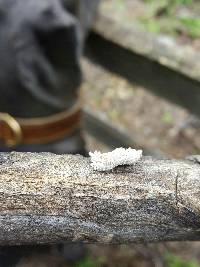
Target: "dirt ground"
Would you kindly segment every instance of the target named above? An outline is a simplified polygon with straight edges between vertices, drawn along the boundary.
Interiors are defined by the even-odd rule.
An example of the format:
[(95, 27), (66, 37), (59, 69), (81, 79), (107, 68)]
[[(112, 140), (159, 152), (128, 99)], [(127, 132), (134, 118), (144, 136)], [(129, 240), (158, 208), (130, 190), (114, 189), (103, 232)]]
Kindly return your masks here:
[(141, 87), (132, 85), (124, 79), (119, 77), (104, 70), (99, 66), (90, 63), (85, 59), (83, 63), (83, 68), (85, 72), (85, 81), (83, 88), (85, 103), (92, 109), (103, 114), (107, 121), (111, 121), (113, 124), (127, 132), (140, 147), (146, 148), (152, 150), (159, 150), (169, 156), (177, 158), (183, 158), (190, 154), (196, 154), (200, 153), (200, 138), (199, 134), (200, 128), (200, 121), (184, 109), (161, 98), (155, 95)]

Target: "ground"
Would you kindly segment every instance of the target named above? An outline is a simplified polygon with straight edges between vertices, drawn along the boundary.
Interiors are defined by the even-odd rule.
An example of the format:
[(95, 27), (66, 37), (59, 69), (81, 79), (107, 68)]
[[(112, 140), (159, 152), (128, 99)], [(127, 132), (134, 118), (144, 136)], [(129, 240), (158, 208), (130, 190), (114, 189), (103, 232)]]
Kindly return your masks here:
[[(89, 63), (86, 59), (83, 62), (83, 68), (85, 72), (85, 82), (83, 87), (85, 103), (93, 110), (102, 114), (105, 119), (128, 133), (139, 146), (151, 150), (157, 150), (169, 156), (177, 158), (183, 158), (188, 155), (200, 153), (200, 138), (199, 134), (200, 126), (200, 122), (192, 116), (188, 111), (157, 96), (139, 86), (132, 85), (124, 79), (106, 71), (99, 66)], [(190, 125), (190, 121), (194, 121), (194, 123)]]

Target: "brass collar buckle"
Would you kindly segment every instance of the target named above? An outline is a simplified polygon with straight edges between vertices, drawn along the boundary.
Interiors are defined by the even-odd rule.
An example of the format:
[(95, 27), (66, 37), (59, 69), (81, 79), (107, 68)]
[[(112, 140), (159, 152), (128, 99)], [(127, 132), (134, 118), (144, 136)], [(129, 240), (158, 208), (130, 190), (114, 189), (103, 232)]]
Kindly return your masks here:
[[(4, 139), (5, 144), (10, 147), (16, 146), (17, 145), (21, 143), (22, 139), (22, 130), (20, 126), (20, 125), (17, 120), (10, 115), (6, 113), (1, 113), (0, 111), (0, 121), (4, 122), (4, 125), (8, 127), (9, 129), (7, 130), (6, 128), (5, 133), (1, 134), (0, 132), (0, 136)], [(9, 130), (10, 130), (10, 134), (8, 131)], [(6, 132), (8, 133), (6, 136)]]

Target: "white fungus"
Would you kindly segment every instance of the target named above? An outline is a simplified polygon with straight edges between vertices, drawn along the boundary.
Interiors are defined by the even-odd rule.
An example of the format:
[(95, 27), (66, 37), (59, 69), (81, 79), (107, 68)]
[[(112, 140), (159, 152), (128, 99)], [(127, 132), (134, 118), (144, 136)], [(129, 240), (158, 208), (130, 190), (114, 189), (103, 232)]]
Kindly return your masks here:
[(101, 171), (106, 171), (111, 170), (117, 166), (122, 165), (130, 165), (135, 163), (141, 159), (142, 155), (142, 150), (137, 150), (130, 148), (127, 149), (123, 148), (117, 148), (111, 152), (106, 153), (102, 153), (98, 151), (93, 152), (95, 153), (89, 152), (89, 154), (91, 158), (91, 165), (94, 170)]

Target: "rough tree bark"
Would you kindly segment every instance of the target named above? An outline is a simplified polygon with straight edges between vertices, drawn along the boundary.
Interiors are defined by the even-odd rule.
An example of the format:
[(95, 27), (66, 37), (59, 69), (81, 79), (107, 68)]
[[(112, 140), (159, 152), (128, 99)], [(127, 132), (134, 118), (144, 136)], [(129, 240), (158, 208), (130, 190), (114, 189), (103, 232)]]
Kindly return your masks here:
[(82, 240), (86, 242), (115, 243), (145, 242), (171, 240), (200, 240), (200, 166), (198, 162), (175, 160), (162, 160), (145, 157), (134, 166), (118, 167), (110, 172), (102, 172), (93, 171), (90, 166), (90, 160), (81, 156), (63, 155), (56, 155), (48, 153), (35, 154), (27, 153), (0, 153), (0, 245), (32, 244), (43, 243), (52, 243), (64, 241), (75, 241)]

